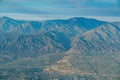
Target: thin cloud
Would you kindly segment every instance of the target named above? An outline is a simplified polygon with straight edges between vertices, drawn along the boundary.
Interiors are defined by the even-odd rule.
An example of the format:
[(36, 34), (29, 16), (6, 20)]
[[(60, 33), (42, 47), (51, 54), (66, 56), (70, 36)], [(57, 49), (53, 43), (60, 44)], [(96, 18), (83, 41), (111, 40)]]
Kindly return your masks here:
[(56, 15), (64, 15), (62, 16), (69, 15), (75, 15), (73, 16), (82, 15), (89, 15), (87, 16), (95, 15), (104, 16), (102, 15), (108, 16), (106, 15), (111, 16), (120, 16), (120, 8), (119, 10), (120, 6), (120, 0), (0, 0), (0, 13), (14, 13), (27, 14), (31, 14), (35, 15), (38, 14), (53, 15), (53, 16)]

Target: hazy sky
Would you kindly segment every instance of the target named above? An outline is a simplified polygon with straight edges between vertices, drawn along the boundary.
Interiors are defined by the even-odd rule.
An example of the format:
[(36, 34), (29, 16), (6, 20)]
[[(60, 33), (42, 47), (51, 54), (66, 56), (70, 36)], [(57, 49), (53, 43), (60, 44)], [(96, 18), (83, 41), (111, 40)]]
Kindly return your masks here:
[(36, 18), (37, 19), (41, 18), (42, 19), (46, 19), (63, 18), (67, 18), (75, 16), (86, 16), (93, 17), (91, 16), (104, 17), (120, 17), (120, 0), (0, 0), (0, 16), (8, 16), (21, 19), (26, 19), (24, 18), (32, 19)]

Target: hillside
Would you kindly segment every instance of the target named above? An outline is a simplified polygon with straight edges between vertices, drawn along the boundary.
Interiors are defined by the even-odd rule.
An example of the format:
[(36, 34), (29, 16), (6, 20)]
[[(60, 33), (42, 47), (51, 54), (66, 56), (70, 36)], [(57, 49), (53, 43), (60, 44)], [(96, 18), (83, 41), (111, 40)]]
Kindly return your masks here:
[(120, 46), (119, 48), (120, 42), (120, 24), (118, 23), (108, 23), (110, 24), (106, 24), (99, 27), (91, 30), (81, 35), (76, 37), (73, 41), (73, 49), (79, 50), (79, 51), (84, 53), (85, 52), (108, 52), (113, 53), (111, 52), (115, 53), (113, 52), (119, 52), (120, 50)]

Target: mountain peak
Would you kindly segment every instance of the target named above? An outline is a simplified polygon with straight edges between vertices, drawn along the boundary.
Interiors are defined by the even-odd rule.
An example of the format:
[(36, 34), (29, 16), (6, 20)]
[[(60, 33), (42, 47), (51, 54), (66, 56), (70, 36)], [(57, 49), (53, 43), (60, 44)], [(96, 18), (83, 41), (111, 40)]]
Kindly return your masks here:
[(4, 16), (2, 17), (0, 17), (0, 20), (12, 20), (13, 22), (14, 19)]
[(80, 17), (74, 17), (69, 19), (70, 20), (77, 20), (86, 19), (88, 18)]
[(91, 18), (79, 17), (74, 17), (67, 20), (74, 21), (95, 21), (106, 22), (104, 21), (98, 20)]
[(13, 19), (8, 17), (5, 16), (1, 17), (3, 19)]

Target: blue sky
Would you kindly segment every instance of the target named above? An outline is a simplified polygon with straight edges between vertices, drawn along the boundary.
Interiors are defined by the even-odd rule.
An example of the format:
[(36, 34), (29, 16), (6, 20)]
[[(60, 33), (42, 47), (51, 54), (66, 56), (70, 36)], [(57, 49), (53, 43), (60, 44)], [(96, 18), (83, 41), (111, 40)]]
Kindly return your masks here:
[(44, 20), (49, 19), (66, 18), (79, 16), (82, 17), (95, 17), (95, 16), (100, 18), (105, 17), (118, 17), (116, 18), (120, 17), (120, 0), (0, 0), (0, 16), (7, 16), (12, 17), (18, 19), (33, 19), (40, 20), (38, 19)]

